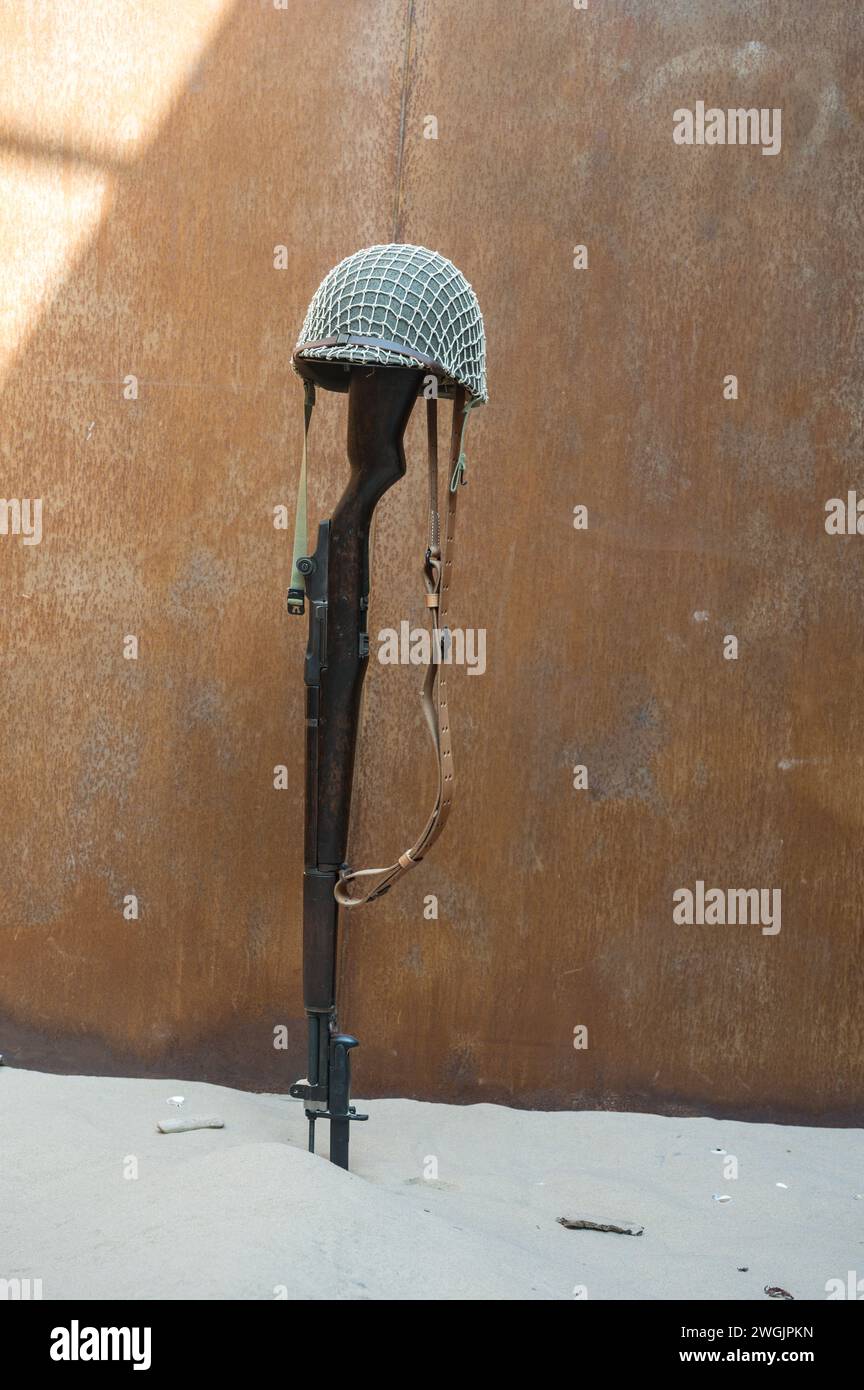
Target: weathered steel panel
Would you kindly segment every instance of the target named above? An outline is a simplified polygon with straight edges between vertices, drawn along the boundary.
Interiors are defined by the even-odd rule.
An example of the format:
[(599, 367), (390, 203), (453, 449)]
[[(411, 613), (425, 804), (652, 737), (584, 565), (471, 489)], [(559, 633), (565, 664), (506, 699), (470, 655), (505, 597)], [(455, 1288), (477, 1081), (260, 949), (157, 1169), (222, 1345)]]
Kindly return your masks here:
[[(186, 74), (127, 157), (111, 143), (122, 98), (74, 76), (104, 62), (104, 44), (116, 40), (119, 88), (139, 59), (110, 3), (81, 6), (94, 23), (68, 27), (58, 6), (39, 6), (40, 28), (29, 36), (27, 7), (6, 8), (5, 22), (17, 35), (13, 61), (66, 86), (70, 111), (87, 95), (85, 129), (67, 120), (59, 153), (43, 128), (0, 149), (10, 180), (47, 180), (71, 222), (88, 177), (103, 185), (102, 207), (23, 339), (3, 385), (3, 496), (44, 498), (44, 536), (38, 547), (0, 535), (3, 593), (4, 806), (0, 948), (1, 1050), (18, 1062), (120, 1069), (191, 1067), (247, 1082), (293, 1080), (299, 1059), (273, 1050), (273, 1027), (302, 1016), (298, 911), (302, 870), (303, 627), (284, 613), (292, 536), (274, 528), (273, 507), (293, 507), (303, 397), (288, 360), (310, 292), (331, 263), (392, 225), (403, 73), (405, 10), (401, 0), (365, 5), (332, 0), (280, 10), (256, 2), (224, 6), (207, 46), (167, 58), (184, 27), (165, 23), (165, 72)], [(4, 307), (27, 294), (20, 247), (40, 237), (53, 201), (19, 200), (33, 227), (4, 223), (0, 255)], [(316, 422), (313, 506), (331, 508), (345, 464), (336, 405), (323, 401)], [(140, 920), (124, 920), (124, 898), (138, 895)], [(138, 660), (123, 658), (126, 634), (139, 639)], [(138, 377), (137, 400), (123, 396), (128, 374)], [(273, 788), (277, 765), (287, 767), (287, 790)], [(274, 267), (278, 246), (287, 247), (287, 270)], [(336, 467), (317, 466), (328, 445)]]
[[(402, 167), (400, 236), (448, 253), (472, 279), (487, 319), (491, 405), (470, 431), (470, 481), (460, 531), (457, 621), (488, 629), (487, 674), (451, 682), (459, 792), (446, 843), (372, 921), (353, 926), (348, 970), (351, 1024), (366, 1041), (365, 1072), (390, 1093), (559, 1105), (617, 1105), (771, 1116), (862, 1116), (859, 839), (864, 806), (855, 731), (861, 719), (862, 653), (856, 637), (864, 580), (859, 538), (826, 536), (824, 503), (861, 480), (861, 14), (848, 5), (715, 3), (521, 4), (417, 2)], [(372, 860), (399, 841), (409, 801), (416, 819), (428, 795), (428, 774), (412, 775), (423, 732), (405, 725), (410, 672), (371, 686), (356, 841)], [(420, 473), (385, 500), (378, 589), (385, 622), (422, 613), (409, 563), (419, 552)], [(673, 112), (702, 100), (719, 107), (783, 108), (780, 155), (749, 147), (686, 147), (672, 143)], [(699, 880), (713, 886), (782, 890), (782, 927), (675, 925), (672, 893)], [(439, 895), (440, 919), (423, 921), (423, 893)], [(723, 399), (726, 374), (739, 376), (739, 399)], [(588, 507), (588, 530), (574, 530), (574, 506)], [(738, 636), (739, 659), (724, 660), (725, 636)], [(588, 246), (588, 269), (573, 269), (575, 246)], [(588, 789), (573, 788), (574, 766), (587, 767)], [(577, 1026), (588, 1027), (588, 1048), (573, 1047)]]
[[(565, 0), (317, 0), (317, 4), (188, 5), (182, 33), (166, 24), (164, 69), (139, 68), (112, 6), (94, 0), (70, 29), (52, 6), (5, 7), (0, 153), (11, 199), (0, 227), (3, 496), (44, 497), (44, 537), (37, 547), (0, 535), (5, 793), (0, 851), (0, 1047), (23, 1065), (169, 1073), (285, 1088), (303, 1068), (299, 960), (304, 626), (283, 616), (290, 534), (272, 528), (272, 507), (292, 503), (301, 397), (287, 361), (306, 303), (327, 268), (358, 246), (395, 237), (440, 249), (472, 280), (487, 319), (491, 403), (468, 428), (469, 484), (460, 509), (456, 623), (486, 630), (486, 673), (451, 679), (458, 799), (444, 839), (405, 883), (347, 925), (342, 1023), (358, 1034), (356, 1093), (847, 1120), (862, 1117), (861, 842), (862, 538), (826, 534), (824, 503), (864, 484), (861, 474), (862, 19), (845, 1), (591, 0), (583, 12)], [(426, 816), (433, 786), (414, 668), (373, 664), (366, 680), (352, 851), (358, 861), (390, 862)], [(420, 417), (408, 430), (409, 476), (383, 499), (376, 528), (371, 632), (423, 619), (424, 444)], [(782, 927), (674, 924), (672, 893), (696, 884), (782, 890)], [(782, 149), (674, 144), (673, 112), (707, 106), (782, 110)], [(313, 505), (327, 516), (345, 481), (345, 399), (321, 394), (313, 431)], [(22, 70), (65, 81), (28, 126)], [(289, 1054), (272, 1048), (277, 1024), (289, 1025)], [(128, 893), (140, 897), (140, 920), (123, 920)], [(138, 661), (123, 659), (125, 635), (140, 637)], [(287, 766), (287, 790), (273, 789), (275, 765)], [(109, 87), (125, 73), (130, 106)]]

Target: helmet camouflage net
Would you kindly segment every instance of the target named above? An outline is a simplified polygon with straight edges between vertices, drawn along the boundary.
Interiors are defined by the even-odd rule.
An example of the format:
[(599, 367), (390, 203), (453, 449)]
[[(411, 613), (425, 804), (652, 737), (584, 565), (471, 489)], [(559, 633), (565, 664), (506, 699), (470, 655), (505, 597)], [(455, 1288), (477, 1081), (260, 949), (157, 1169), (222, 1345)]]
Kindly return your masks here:
[[(450, 395), (454, 383), (465, 386), (475, 406), (487, 400), (484, 325), (476, 295), (462, 273), (446, 258), (427, 249), (411, 245), (393, 244), (369, 247), (346, 258), (327, 274), (311, 301), (294, 354), (293, 365), (303, 376), (302, 361), (309, 360), (348, 365), (366, 363), (401, 367), (413, 365), (432, 367), (440, 379), (440, 395)], [(337, 386), (333, 378), (323, 384)]]

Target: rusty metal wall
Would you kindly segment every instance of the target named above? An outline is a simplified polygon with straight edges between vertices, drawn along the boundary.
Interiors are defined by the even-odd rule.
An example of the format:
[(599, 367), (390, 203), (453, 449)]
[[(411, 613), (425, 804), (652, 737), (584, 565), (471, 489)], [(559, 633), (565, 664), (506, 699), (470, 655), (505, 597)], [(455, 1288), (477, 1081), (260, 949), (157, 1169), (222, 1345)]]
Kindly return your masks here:
[[(36, 2), (1, 10), (9, 72), (68, 73), (40, 125), (0, 108), (3, 173), (22, 196), (0, 224), (3, 495), (45, 498), (42, 544), (0, 535), (5, 791), (0, 849), (0, 1047), (17, 1065), (190, 1076), (283, 1090), (304, 1069), (300, 993), (302, 626), (283, 617), (290, 535), (272, 526), (272, 508), (292, 501), (301, 411), (287, 359), (307, 301), (327, 268), (358, 246), (395, 238), (434, 246), (466, 270), (487, 318), (491, 404), (471, 425), (455, 622), (487, 631), (487, 672), (452, 680), (459, 803), (431, 857), (381, 903), (351, 919), (344, 938), (342, 1023), (358, 1034), (357, 1093), (847, 1122), (863, 1118), (860, 874), (863, 539), (825, 532), (825, 502), (864, 487), (862, 471), (862, 15), (844, 0), (586, 0), (330, 0), (186, 5), (189, 34), (165, 26), (164, 70), (181, 75), (157, 112), (160, 69), (139, 76), (141, 120), (108, 87), (154, 47), (159, 4), (130, 7), (146, 30), (134, 45), (104, 0), (81, 6), (72, 29)], [(432, 786), (413, 668), (372, 665), (368, 674), (355, 798), (353, 859), (386, 863), (427, 813)], [(420, 421), (409, 427), (409, 477), (383, 499), (376, 529), (371, 630), (422, 621), (423, 475)], [(711, 107), (782, 108), (782, 148), (676, 145), (672, 113), (702, 100)], [(672, 893), (696, 885), (782, 891), (782, 927), (675, 924)], [(313, 497), (326, 516), (345, 479), (343, 398), (322, 396), (314, 428)], [(91, 59), (128, 44), (80, 116)], [(21, 267), (49, 228), (39, 279)], [(128, 893), (139, 895), (140, 920), (123, 919)], [(124, 659), (125, 635), (139, 635), (139, 659)], [(123, 398), (128, 373), (140, 378), (138, 400)]]

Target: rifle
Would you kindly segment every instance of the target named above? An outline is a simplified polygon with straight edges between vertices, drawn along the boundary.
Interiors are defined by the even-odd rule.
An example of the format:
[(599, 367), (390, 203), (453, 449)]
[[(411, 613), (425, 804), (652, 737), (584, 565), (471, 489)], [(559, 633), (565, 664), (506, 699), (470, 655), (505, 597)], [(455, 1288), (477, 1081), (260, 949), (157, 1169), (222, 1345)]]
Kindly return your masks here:
[[(457, 499), (464, 479), (463, 437), (469, 410), (486, 400), (484, 327), (476, 297), (462, 273), (441, 255), (413, 245), (370, 246), (345, 259), (327, 275), (313, 298), (292, 361), (305, 386), (305, 430), (288, 610), (301, 615), (309, 598), (309, 633), (305, 661), (306, 704), (303, 923), (303, 993), (308, 1025), (308, 1075), (290, 1088), (290, 1095), (305, 1102), (310, 1152), (315, 1152), (315, 1122), (330, 1120), (330, 1161), (347, 1170), (351, 1122), (366, 1120), (350, 1102), (351, 1054), (358, 1040), (338, 1029), (336, 1001), (339, 908), (357, 908), (381, 896), (425, 855), (445, 825), (452, 801), (453, 769), (446, 677), (436, 669), (449, 612)], [(430, 489), (430, 541), (424, 561), (424, 581), (435, 643), (421, 697), (438, 760), (438, 787), (435, 805), (418, 839), (387, 868), (350, 870), (345, 862), (360, 700), (368, 660), (369, 536), (374, 509), (386, 490), (405, 474), (404, 430), (424, 381)], [(307, 443), (316, 386), (348, 393), (348, 454), (351, 476), (331, 519), (320, 522), (314, 553), (305, 555)], [(439, 535), (437, 407), (438, 393), (454, 400), (444, 540)], [(371, 887), (352, 893), (349, 885), (371, 878)]]
[(405, 368), (370, 368), (365, 366), (352, 368), (348, 393), (348, 454), (351, 476), (331, 519), (320, 522), (315, 553), (300, 563), (309, 602), (309, 631), (304, 670), (306, 693), (305, 809), (303, 912), (303, 992), (308, 1024), (308, 1075), (290, 1088), (291, 1096), (304, 1100), (309, 1127), (309, 1152), (315, 1151), (315, 1125), (318, 1118), (330, 1120), (330, 1161), (347, 1169), (350, 1122), (368, 1119), (350, 1104), (350, 1053), (358, 1044), (355, 1037), (337, 1031), (336, 986), (339, 905), (334, 893), (345, 864), (360, 697), (368, 660), (369, 534), (374, 509), (383, 494), (406, 473), (403, 437), (422, 379), (422, 371)]

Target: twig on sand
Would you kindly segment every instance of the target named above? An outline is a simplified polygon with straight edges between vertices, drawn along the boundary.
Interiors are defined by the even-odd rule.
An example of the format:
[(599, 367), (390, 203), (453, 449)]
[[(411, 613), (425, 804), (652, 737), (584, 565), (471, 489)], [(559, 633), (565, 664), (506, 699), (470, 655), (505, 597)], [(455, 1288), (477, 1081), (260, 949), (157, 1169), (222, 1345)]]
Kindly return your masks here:
[(606, 1223), (600, 1223), (587, 1219), (571, 1219), (564, 1217), (560, 1217), (557, 1222), (567, 1229), (576, 1230), (589, 1230), (608, 1233), (615, 1233), (634, 1236), (641, 1236), (644, 1230), (644, 1226), (629, 1222), (624, 1224)]
[(224, 1128), (224, 1120), (214, 1116), (206, 1117), (187, 1117), (189, 1118), (164, 1120), (157, 1122), (157, 1130), (162, 1133), (174, 1133), (207, 1128)]

